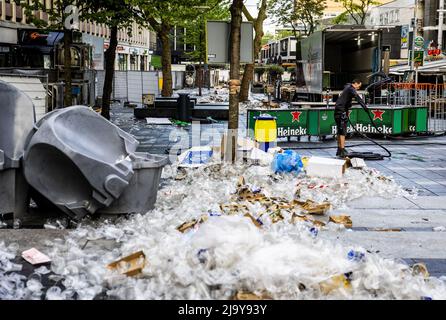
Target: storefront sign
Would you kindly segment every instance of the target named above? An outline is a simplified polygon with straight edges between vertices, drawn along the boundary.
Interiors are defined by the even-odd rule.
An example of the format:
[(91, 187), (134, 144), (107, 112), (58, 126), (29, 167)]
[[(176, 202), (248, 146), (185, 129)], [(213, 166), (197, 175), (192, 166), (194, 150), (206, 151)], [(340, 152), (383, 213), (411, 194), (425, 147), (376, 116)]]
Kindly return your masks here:
[(424, 46), (424, 38), (420, 36), (416, 36), (414, 42), (416, 49), (422, 49)]
[(401, 31), (401, 49), (408, 49), (409, 30), (409, 26), (405, 25), (407, 26), (402, 26)]

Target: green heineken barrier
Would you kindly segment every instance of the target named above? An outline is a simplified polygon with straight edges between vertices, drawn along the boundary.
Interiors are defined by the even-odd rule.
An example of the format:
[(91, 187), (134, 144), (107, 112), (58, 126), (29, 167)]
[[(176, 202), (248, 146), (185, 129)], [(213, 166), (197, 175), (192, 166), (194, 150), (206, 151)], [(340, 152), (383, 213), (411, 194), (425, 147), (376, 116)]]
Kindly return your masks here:
[(403, 111), (402, 129), (404, 133), (424, 132), (428, 132), (428, 126), (427, 122), (428, 116), (428, 112), (427, 108), (404, 108)]
[[(402, 134), (402, 120), (403, 108), (387, 108), (381, 107), (375, 109), (370, 107), (369, 111), (371, 116), (370, 118), (369, 113), (362, 109), (358, 111), (356, 127), (357, 130), (363, 133), (382, 133), (388, 135), (398, 135)], [(379, 131), (375, 127), (372, 122), (372, 118), (374, 123), (378, 127)]]
[[(369, 111), (373, 121), (379, 130), (376, 129), (366, 111), (359, 107), (353, 107), (349, 114), (350, 122), (359, 131), (363, 133), (383, 133), (387, 135), (398, 135), (412, 133), (419, 133), (427, 131), (428, 112), (426, 107), (401, 107), (397, 108), (385, 107), (370, 108)], [(306, 136), (324, 136), (336, 134), (336, 124), (334, 118), (334, 108), (310, 108), (312, 109), (248, 110), (248, 129), (250, 138), (254, 138), (253, 134), (255, 123), (255, 117), (265, 113), (269, 114), (277, 118), (278, 138)], [(354, 129), (351, 125), (347, 128), (349, 133), (354, 133)]]

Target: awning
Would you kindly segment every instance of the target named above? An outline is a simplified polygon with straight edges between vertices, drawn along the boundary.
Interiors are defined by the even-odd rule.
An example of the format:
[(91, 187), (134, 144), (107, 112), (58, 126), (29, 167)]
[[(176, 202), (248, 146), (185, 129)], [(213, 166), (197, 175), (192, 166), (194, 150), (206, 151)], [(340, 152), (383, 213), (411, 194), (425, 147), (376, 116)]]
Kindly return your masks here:
[[(424, 63), (424, 65), (418, 68), (418, 72), (422, 74), (446, 74), (446, 60), (439, 60), (437, 61), (428, 61)], [(407, 71), (411, 71), (411, 66), (409, 65), (405, 65), (401, 66), (398, 66), (390, 68), (390, 74), (398, 75), (402, 75)]]

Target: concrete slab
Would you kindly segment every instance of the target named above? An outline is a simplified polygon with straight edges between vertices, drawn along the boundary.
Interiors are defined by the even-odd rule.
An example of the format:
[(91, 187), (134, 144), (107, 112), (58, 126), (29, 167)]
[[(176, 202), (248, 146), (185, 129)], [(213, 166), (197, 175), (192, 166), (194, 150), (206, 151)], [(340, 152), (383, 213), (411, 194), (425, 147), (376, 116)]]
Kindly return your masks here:
[(329, 232), (321, 232), (320, 237), (327, 240), (338, 241), (344, 245), (353, 247), (360, 246), (372, 252), (378, 252), (382, 257), (398, 259), (406, 258), (429, 259), (444, 259), (446, 255), (445, 251), (446, 243), (446, 234), (441, 232), (370, 232), (352, 231), (352, 232), (335, 233)]
[(6, 244), (15, 243), (19, 244), (20, 249), (18, 250), (23, 251), (34, 247), (37, 249), (42, 249), (46, 247), (46, 241), (52, 241), (55, 239), (64, 239), (69, 232), (69, 230), (58, 230), (36, 229), (19, 229), (17, 230), (0, 230), (0, 241), (4, 241)]
[(394, 208), (403, 209), (420, 209), (415, 203), (408, 199), (402, 197), (393, 199), (385, 199), (377, 197), (362, 197), (362, 198), (354, 200), (346, 204), (349, 208), (360, 209), (390, 209)]
[(336, 210), (329, 214), (337, 215), (344, 214), (351, 216), (354, 228), (421, 228), (432, 231), (432, 228), (442, 226), (446, 226), (446, 210), (413, 210), (415, 209), (399, 210), (373, 209), (366, 210), (362, 209), (350, 209), (348, 210)]
[(446, 209), (446, 196), (427, 197), (421, 196), (415, 199), (411, 200), (414, 203), (419, 207), (423, 209)]

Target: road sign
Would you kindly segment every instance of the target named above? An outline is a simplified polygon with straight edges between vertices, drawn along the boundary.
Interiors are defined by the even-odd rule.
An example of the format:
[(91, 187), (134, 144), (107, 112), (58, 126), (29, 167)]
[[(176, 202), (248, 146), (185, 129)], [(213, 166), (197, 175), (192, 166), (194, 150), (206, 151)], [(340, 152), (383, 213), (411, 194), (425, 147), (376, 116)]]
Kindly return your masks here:
[(421, 48), (425, 47), (424, 46), (424, 38), (420, 36), (416, 36), (414, 42), (416, 47)]
[[(230, 23), (226, 21), (207, 21), (206, 31), (207, 37), (207, 41), (206, 45), (207, 53), (206, 57), (209, 64), (220, 64), (229, 63), (230, 51), (229, 52), (230, 44)], [(254, 37), (253, 22), (243, 22), (241, 28), (241, 51), (240, 55), (241, 63), (254, 63), (254, 56), (253, 41)]]
[(413, 58), (415, 66), (423, 66), (424, 58), (424, 51), (416, 51), (414, 52), (414, 56)]

